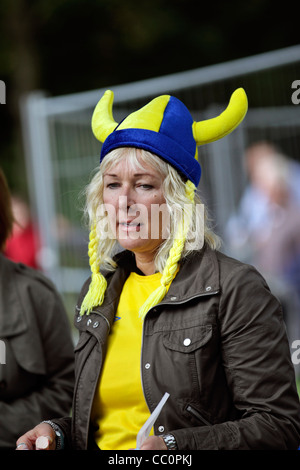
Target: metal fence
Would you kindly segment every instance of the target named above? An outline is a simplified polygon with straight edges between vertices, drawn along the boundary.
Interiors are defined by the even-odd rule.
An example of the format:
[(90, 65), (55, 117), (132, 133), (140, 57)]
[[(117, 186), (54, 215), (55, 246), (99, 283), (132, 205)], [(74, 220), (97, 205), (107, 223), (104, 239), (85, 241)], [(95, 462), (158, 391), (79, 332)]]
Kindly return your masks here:
[[(115, 93), (114, 116), (117, 121), (122, 119), (125, 115), (147, 103), (152, 97), (165, 93), (175, 95), (187, 105), (196, 121), (215, 116), (226, 107), (231, 93), (240, 86), (246, 90), (249, 101), (249, 112), (242, 125), (229, 136), (217, 142), (204, 146), (200, 150), (200, 162), (202, 166), (202, 177), (200, 188), (215, 223), (215, 229), (222, 236), (227, 219), (237, 205), (247, 179), (243, 156), (245, 148), (256, 140), (267, 139), (281, 146), (285, 153), (298, 161), (300, 153), (300, 108), (292, 103), (292, 83), (300, 77), (300, 45), (289, 48), (203, 68), (123, 85), (110, 87)], [(87, 253), (88, 234), (82, 219), (83, 196), (82, 192), (99, 160), (100, 146), (92, 134), (90, 124), (91, 116), (95, 106), (105, 89), (51, 98), (42, 92), (31, 93), (23, 99), (21, 105), (25, 152), (31, 202), (42, 237), (42, 246), (40, 256), (43, 270), (55, 283), (64, 296), (76, 296), (89, 273)]]

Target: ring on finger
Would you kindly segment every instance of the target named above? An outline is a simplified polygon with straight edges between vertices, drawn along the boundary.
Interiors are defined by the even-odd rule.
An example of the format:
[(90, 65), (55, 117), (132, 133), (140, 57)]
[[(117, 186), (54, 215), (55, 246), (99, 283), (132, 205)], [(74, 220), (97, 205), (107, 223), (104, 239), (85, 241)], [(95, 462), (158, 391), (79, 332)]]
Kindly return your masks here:
[(23, 446), (27, 447), (27, 444), (22, 442), (23, 443), (19, 443), (16, 448), (20, 448), (19, 447)]

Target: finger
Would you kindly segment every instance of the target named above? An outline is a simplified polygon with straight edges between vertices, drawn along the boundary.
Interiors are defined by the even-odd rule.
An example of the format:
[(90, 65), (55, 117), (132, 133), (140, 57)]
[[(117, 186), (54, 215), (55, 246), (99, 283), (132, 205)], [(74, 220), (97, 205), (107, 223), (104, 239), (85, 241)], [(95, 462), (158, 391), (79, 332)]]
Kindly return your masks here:
[(140, 450), (167, 450), (166, 444), (162, 438), (163, 437), (157, 436), (150, 436), (145, 440), (141, 446)]
[(16, 450), (29, 450), (29, 449), (26, 443), (22, 442), (20, 443), (16, 446)]
[(40, 436), (36, 439), (35, 444), (36, 451), (37, 450), (48, 450), (50, 449), (50, 445), (52, 442), (52, 438), (49, 436)]
[(15, 448), (18, 450), (36, 450), (36, 443), (37, 439), (41, 436), (46, 436), (50, 437), (50, 444), (55, 441), (55, 436), (54, 432), (49, 424), (45, 423), (40, 423), (34, 428), (30, 430), (26, 433), (24, 435), (20, 436), (16, 443), (17, 447)]
[(16, 450), (32, 450), (33, 448), (34, 440), (33, 440), (26, 434), (25, 434), (18, 439), (16, 443)]

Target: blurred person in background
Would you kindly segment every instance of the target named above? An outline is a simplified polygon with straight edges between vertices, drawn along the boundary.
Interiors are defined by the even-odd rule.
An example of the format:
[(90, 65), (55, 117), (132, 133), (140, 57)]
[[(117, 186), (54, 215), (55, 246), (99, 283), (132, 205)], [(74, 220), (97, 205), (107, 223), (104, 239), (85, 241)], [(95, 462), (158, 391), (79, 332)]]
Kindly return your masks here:
[[(282, 277), (287, 269), (284, 265), (289, 265), (294, 254), (298, 252), (299, 244), (295, 229), (292, 223), (294, 216), (299, 216), (300, 202), (300, 164), (286, 157), (272, 144), (265, 142), (259, 142), (252, 145), (246, 150), (245, 157), (246, 169), (249, 181), (241, 198), (238, 209), (229, 219), (226, 232), (226, 242), (230, 251), (244, 261), (254, 262), (263, 272), (268, 272)], [(282, 235), (285, 231), (294, 233), (293, 243), (288, 236), (284, 241)], [(284, 253), (274, 249), (274, 245), (278, 243), (286, 246)], [(270, 256), (271, 251), (277, 251)], [(285, 226), (288, 221), (288, 227)]]
[(6, 257), (15, 262), (20, 262), (33, 268), (39, 269), (40, 267), (38, 259), (38, 255), (40, 247), (39, 233), (32, 219), (29, 207), (25, 200), (16, 195), (11, 196), (12, 205), (13, 219), (14, 219), (12, 231), (6, 242), (5, 250), (4, 253)]
[(249, 182), (242, 197), (237, 211), (229, 219), (226, 230), (226, 245), (230, 254), (246, 262), (253, 264), (266, 278), (272, 290), (280, 299), (283, 306), (284, 314), (290, 340), (300, 339), (300, 164), (284, 155), (276, 146), (268, 142), (257, 142), (246, 149), (245, 160)]
[(15, 263), (4, 256), (5, 246), (13, 228), (14, 217), (11, 205), (11, 197), (4, 174), (0, 168), (0, 339), (5, 345), (5, 363), (0, 363), (0, 449), (14, 449), (17, 437), (30, 426), (51, 416), (55, 417), (70, 413), (73, 389), (73, 347), (68, 319), (60, 297), (52, 284), (38, 271), (19, 263)]

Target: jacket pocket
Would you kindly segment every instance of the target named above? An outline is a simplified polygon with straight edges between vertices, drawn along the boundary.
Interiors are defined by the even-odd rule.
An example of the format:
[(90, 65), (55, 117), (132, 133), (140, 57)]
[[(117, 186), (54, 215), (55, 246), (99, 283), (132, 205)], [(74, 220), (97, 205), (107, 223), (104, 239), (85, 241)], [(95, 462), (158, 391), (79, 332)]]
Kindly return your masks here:
[(196, 326), (165, 332), (163, 336), (163, 342), (164, 346), (172, 350), (184, 353), (190, 353), (202, 347), (208, 343), (212, 337), (212, 325), (199, 325), (201, 326)]
[(187, 405), (186, 407), (186, 411), (200, 422), (199, 423), (207, 426), (211, 426), (211, 423), (204, 417), (202, 413), (201, 413), (191, 405)]

